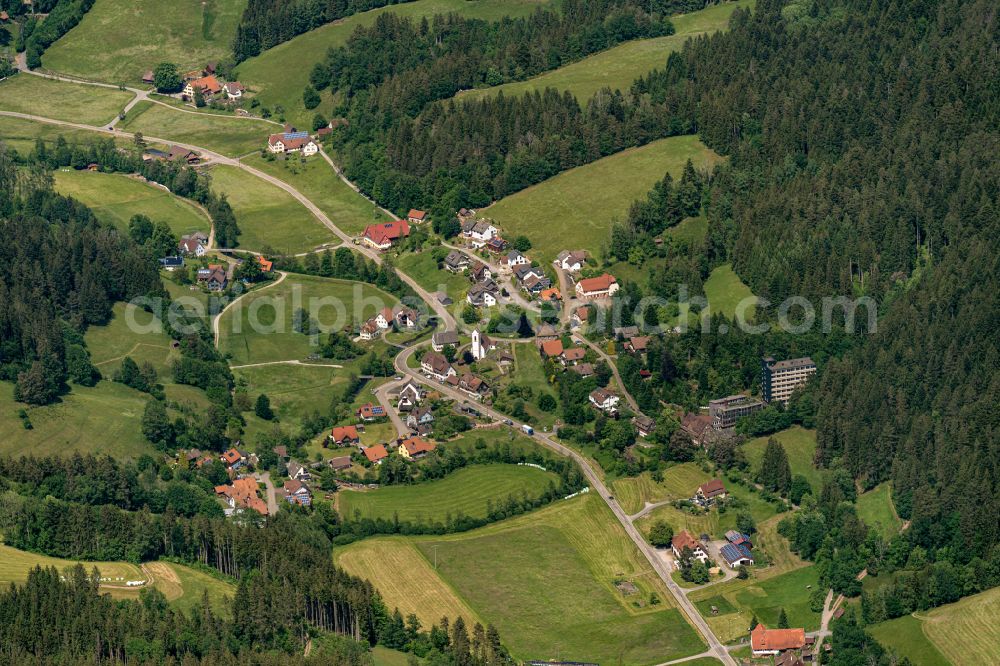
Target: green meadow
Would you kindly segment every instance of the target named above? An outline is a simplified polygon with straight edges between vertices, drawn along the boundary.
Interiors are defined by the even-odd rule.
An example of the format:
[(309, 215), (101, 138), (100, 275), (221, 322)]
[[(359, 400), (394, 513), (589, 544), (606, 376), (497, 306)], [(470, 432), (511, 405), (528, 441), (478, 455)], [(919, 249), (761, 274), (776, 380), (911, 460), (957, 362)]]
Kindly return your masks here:
[(184, 110), (146, 100), (137, 103), (116, 128), (132, 132), (140, 132), (147, 136), (199, 146), (229, 157), (236, 157), (258, 151), (266, 146), (268, 135), (280, 130), (280, 126), (257, 119), (235, 116), (228, 116)]
[(28, 154), (34, 149), (36, 141), (40, 139), (51, 147), (61, 135), (71, 144), (75, 142), (83, 143), (102, 136), (96, 132), (69, 128), (51, 124), (0, 115), (0, 141), (22, 154)]
[(895, 511), (891, 494), (891, 484), (886, 482), (858, 496), (856, 503), (858, 514), (868, 526), (878, 531), (884, 538), (889, 539), (898, 534), (902, 527), (902, 521)]
[[(744, 284), (729, 264), (724, 264), (714, 269), (704, 284), (704, 290), (712, 313), (721, 313), (730, 318), (736, 316), (738, 307), (748, 321), (752, 321), (755, 314), (755, 305), (757, 300), (748, 286)], [(745, 303), (746, 307), (739, 307)]]
[[(677, 179), (689, 158), (698, 169), (709, 169), (723, 159), (693, 136), (679, 136), (656, 141), (644, 146), (623, 151), (592, 163), (562, 173), (539, 184), (508, 196), (479, 213), (495, 220), (507, 236), (526, 235), (532, 242), (533, 256), (545, 265), (564, 249), (584, 249), (596, 257), (608, 241), (612, 220), (624, 218), (631, 202), (645, 196), (653, 185), (669, 172)], [(554, 228), (563, 233), (553, 233)]]
[(814, 497), (819, 497), (825, 475), (825, 472), (817, 468), (813, 462), (816, 448), (816, 432), (796, 426), (780, 432), (767, 436), (756, 438), (748, 442), (743, 447), (743, 451), (752, 469), (755, 473), (764, 454), (768, 438), (775, 438), (784, 448), (788, 457), (790, 469), (793, 475), (801, 474), (809, 481)]
[(0, 110), (40, 116), (77, 123), (100, 126), (112, 121), (133, 97), (132, 93), (120, 91), (116, 89), (83, 85), (23, 74), (19, 74), (0, 81)]
[(239, 19), (248, 0), (97, 0), (78, 25), (48, 48), (43, 55), (43, 68), (61, 73), (113, 83), (140, 84), (143, 73), (161, 62), (174, 62), (183, 71), (203, 68), (207, 62), (231, 58), (231, 46)]

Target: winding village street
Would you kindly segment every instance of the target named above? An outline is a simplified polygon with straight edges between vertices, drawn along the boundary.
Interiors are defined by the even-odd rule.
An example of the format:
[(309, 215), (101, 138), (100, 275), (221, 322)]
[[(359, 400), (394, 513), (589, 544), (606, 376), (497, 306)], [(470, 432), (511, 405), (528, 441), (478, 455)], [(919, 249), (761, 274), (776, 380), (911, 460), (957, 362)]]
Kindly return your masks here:
[[(533, 438), (542, 445), (559, 454), (573, 459), (586, 476), (592, 490), (600, 495), (637, 548), (641, 551), (674, 598), (675, 603), (708, 645), (708, 651), (670, 663), (680, 663), (702, 656), (712, 656), (731, 666), (736, 666), (736, 662), (677, 583), (672, 578), (669, 564), (646, 539), (633, 523), (634, 516), (629, 516), (614, 497), (590, 462), (578, 452), (558, 442), (550, 434), (536, 433)], [(305, 206), (311, 214), (344, 242), (374, 261), (381, 263), (382, 259), (377, 251), (354, 243), (354, 238), (342, 230), (309, 199), (289, 184), (244, 164), (238, 159), (230, 158), (200, 146), (144, 135), (147, 141), (174, 145), (201, 153), (205, 164), (222, 164), (237, 167), (285, 191)], [(434, 382), (408, 366), (408, 360), (422, 344), (403, 347), (394, 360), (397, 372), (404, 377), (428, 386), (460, 403), (467, 398), (454, 388)], [(115, 120), (102, 127), (69, 122), (28, 114), (0, 111), (0, 115), (106, 134), (131, 140), (134, 134), (114, 129)], [(435, 297), (399, 268), (396, 272), (431, 308), (445, 330), (458, 330), (457, 321)], [(613, 360), (601, 349), (580, 335), (573, 338), (592, 348), (611, 368), (625, 398), (636, 413), (640, 413), (636, 401), (625, 389)], [(269, 476), (265, 474), (259, 477), (267, 487), (267, 500), (270, 510), (278, 510), (274, 488)], [(481, 406), (479, 410), (497, 422), (508, 418), (491, 407)], [(376, 394), (382, 404), (388, 406), (389, 383), (379, 388)], [(148, 91), (128, 88), (136, 97), (128, 107), (147, 97)], [(345, 178), (327, 154), (321, 150), (322, 157), (337, 173), (340, 178)], [(569, 295), (566, 276), (558, 270), (562, 293)], [(393, 422), (400, 434), (405, 434), (406, 430), (397, 413)], [(212, 323), (216, 344), (219, 338), (219, 317)], [(107, 85), (62, 78), (83, 85)], [(562, 317), (566, 322), (569, 307), (565, 307)], [(38, 76), (44, 75), (24, 69), (25, 73)], [(285, 278), (284, 272), (272, 286)]]

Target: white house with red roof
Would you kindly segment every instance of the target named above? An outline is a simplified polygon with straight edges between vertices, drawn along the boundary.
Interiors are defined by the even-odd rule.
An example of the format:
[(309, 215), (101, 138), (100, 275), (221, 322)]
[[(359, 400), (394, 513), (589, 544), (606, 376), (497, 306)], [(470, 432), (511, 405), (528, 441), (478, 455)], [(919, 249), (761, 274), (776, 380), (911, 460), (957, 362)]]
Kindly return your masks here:
[(427, 214), (424, 210), (412, 209), (407, 213), (407, 219), (409, 223), (414, 224), (419, 224), (424, 222), (427, 218)]
[(186, 85), (182, 92), (189, 98), (193, 99), (197, 90), (200, 90), (203, 95), (207, 97), (212, 96), (220, 92), (223, 88), (215, 76), (209, 75), (189, 81)]
[(395, 243), (409, 236), (410, 230), (408, 222), (404, 220), (399, 220), (370, 225), (366, 228), (362, 236), (362, 241), (368, 245), (381, 251), (388, 250)]
[(754, 657), (761, 657), (778, 654), (788, 650), (801, 650), (806, 644), (804, 628), (774, 629), (768, 629), (764, 624), (757, 624), (750, 633), (752, 653)]
[(619, 290), (619, 285), (615, 277), (607, 273), (598, 277), (581, 279), (575, 286), (575, 290), (578, 297), (588, 299), (606, 298), (613, 295)]
[(318, 151), (318, 146), (310, 136), (308, 132), (286, 132), (270, 135), (268, 139), (268, 147), (270, 152), (277, 154), (300, 152), (304, 155), (308, 156), (315, 155)]

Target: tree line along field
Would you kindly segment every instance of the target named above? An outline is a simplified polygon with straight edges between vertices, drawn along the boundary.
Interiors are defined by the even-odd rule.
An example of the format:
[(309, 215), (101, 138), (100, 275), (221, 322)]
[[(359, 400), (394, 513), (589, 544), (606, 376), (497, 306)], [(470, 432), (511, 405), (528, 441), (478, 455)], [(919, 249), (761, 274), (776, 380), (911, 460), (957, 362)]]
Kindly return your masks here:
[[(222, 316), (219, 323), (220, 333), (219, 350), (231, 354), (234, 366), (279, 361), (303, 360), (319, 350), (311, 342), (309, 337), (292, 329), (294, 311), (299, 307), (309, 310), (310, 299), (324, 299), (331, 304), (314, 313), (321, 330), (326, 332), (361, 323), (384, 307), (395, 306), (397, 299), (371, 285), (364, 283), (292, 274), (280, 284), (249, 294), (240, 300), (238, 306), (229, 309)], [(251, 312), (260, 325), (251, 327)]]
[(522, 496), (537, 497), (545, 491), (549, 484), (558, 482), (556, 475), (533, 467), (503, 464), (475, 465), (460, 469), (439, 480), (412, 485), (383, 487), (372, 491), (359, 491), (345, 490), (338, 493), (338, 510), (348, 519), (363, 518), (409, 521), (424, 523), (445, 522), (449, 516), (455, 517), (461, 514), (474, 518), (486, 518), (488, 502), (498, 505), (510, 495), (518, 498)]
[[(479, 617), (496, 625), (513, 655), (520, 659), (592, 660), (604, 663), (613, 660), (623, 664), (654, 664), (664, 660), (695, 654), (705, 647), (672, 604), (669, 594), (648, 563), (635, 548), (599, 497), (587, 495), (573, 500), (563, 501), (529, 514), (456, 536), (373, 539), (341, 549), (335, 555), (337, 562), (353, 573), (371, 577), (389, 606), (398, 605), (432, 621), (444, 608), (464, 604)], [(640, 592), (626, 597), (613, 586), (616, 579), (634, 581)], [(419, 563), (405, 567), (383, 566), (381, 563), (401, 556), (405, 561)], [(408, 597), (419, 586), (422, 602), (419, 607)], [(415, 549), (423, 556), (418, 560), (405, 560)], [(656, 605), (647, 604), (654, 592), (661, 602)]]
[(49, 47), (43, 55), (42, 63), (45, 69), (84, 78), (114, 83), (138, 84), (143, 73), (162, 61), (174, 62), (184, 71), (202, 67), (208, 62), (231, 58), (231, 46), (238, 22), (248, 0), (115, 0), (97, 0), (78, 25)]
[[(380, 14), (390, 12), (417, 20), (437, 14), (454, 12), (466, 17), (497, 21), (504, 16), (523, 16), (549, 4), (549, 0), (442, 0), (417, 0), (360, 13), (326, 25), (292, 39), (240, 64), (236, 71), (241, 82), (255, 90), (262, 106), (273, 108), (281, 104), (289, 121), (301, 127), (309, 126), (316, 110), (305, 110), (302, 94), (313, 66), (324, 58), (327, 50), (344, 45), (357, 27), (371, 25)], [(319, 110), (324, 111), (330, 107), (331, 99), (327, 90)]]
[(82, 85), (69, 82), (53, 80), (21, 73), (0, 81), (0, 110), (47, 117), (70, 122), (100, 126), (112, 121), (133, 97), (132, 93), (109, 88)]
[[(632, 201), (646, 196), (651, 187), (669, 172), (675, 179), (679, 177), (686, 161), (690, 158), (696, 168), (709, 170), (723, 159), (707, 147), (695, 136), (678, 136), (655, 141), (641, 147), (630, 149), (564, 172), (538, 184), (511, 195), (480, 211), (481, 215), (494, 219), (508, 237), (524, 234), (532, 241), (533, 255), (544, 264), (550, 262), (563, 249), (586, 249), (593, 257), (599, 257), (603, 246), (608, 242), (612, 222), (615, 218), (623, 219)], [(562, 233), (552, 233), (556, 228)]]
[(240, 248), (259, 251), (269, 247), (280, 253), (291, 254), (310, 251), (337, 240), (332, 232), (295, 198), (280, 188), (236, 167), (218, 164), (209, 171), (213, 189), (226, 195), (236, 217), (240, 232), (238, 240)]
[(858, 496), (856, 504), (858, 515), (868, 525), (879, 532), (887, 540), (899, 533), (903, 526), (903, 522), (896, 512), (892, 499), (891, 488), (891, 483), (886, 482)]
[(0, 116), (0, 141), (22, 154), (30, 153), (34, 149), (36, 140), (40, 139), (48, 145), (53, 145), (60, 135), (70, 143), (88, 141), (99, 136), (96, 132), (80, 130), (18, 118), (4, 116)]
[(191, 201), (174, 195), (164, 188), (124, 175), (66, 169), (54, 172), (55, 190), (67, 196), (71, 196), (90, 208), (101, 221), (127, 232), (130, 219), (137, 214), (145, 215), (155, 222), (165, 221), (177, 237), (199, 231), (208, 234), (211, 227), (211, 222), (205, 211)]
[(807, 479), (813, 490), (814, 497), (818, 497), (825, 477), (826, 472), (817, 468), (814, 463), (814, 459), (816, 448), (816, 430), (809, 430), (796, 426), (768, 436), (759, 437), (749, 441), (743, 445), (742, 449), (751, 469), (755, 472), (759, 466), (768, 440), (772, 437), (781, 444), (786, 452), (792, 475), (802, 475)]
[(669, 36), (629, 41), (560, 68), (527, 80), (461, 92), (456, 98), (463, 100), (476, 100), (502, 92), (506, 96), (518, 96), (527, 92), (551, 88), (572, 93), (582, 104), (603, 88), (627, 91), (635, 80), (652, 70), (664, 66), (668, 54), (681, 48), (687, 39), (726, 29), (730, 17), (736, 8), (753, 6), (755, 0), (740, 0), (711, 5), (701, 10), (672, 17), (675, 33)]

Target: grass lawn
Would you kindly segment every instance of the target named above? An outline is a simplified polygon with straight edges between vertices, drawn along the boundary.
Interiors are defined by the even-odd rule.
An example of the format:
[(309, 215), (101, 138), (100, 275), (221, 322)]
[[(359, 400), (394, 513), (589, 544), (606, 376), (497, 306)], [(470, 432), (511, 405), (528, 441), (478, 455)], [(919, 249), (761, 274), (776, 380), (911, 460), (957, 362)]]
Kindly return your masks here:
[(419, 285), (433, 293), (443, 290), (451, 298), (457, 303), (464, 301), (466, 293), (471, 285), (468, 279), (461, 274), (457, 274), (437, 267), (437, 263), (434, 259), (431, 248), (418, 253), (407, 252), (400, 255), (395, 261), (396, 267), (411, 276)]
[(248, 294), (224, 314), (220, 323), (220, 351), (232, 354), (233, 365), (240, 365), (285, 360), (303, 360), (317, 351), (309, 336), (293, 331), (292, 322), (294, 310), (300, 307), (309, 311), (324, 333), (365, 321), (383, 307), (392, 307), (396, 302), (396, 298), (368, 284), (299, 275), (289, 275), (281, 284)]
[(270, 162), (258, 156), (253, 156), (244, 160), (245, 163), (286, 182), (305, 195), (331, 219), (336, 226), (351, 235), (360, 235), (369, 224), (389, 219), (376, 206), (341, 180), (330, 165), (320, 156), (309, 157), (304, 164), (295, 159), (285, 161), (280, 159)]
[(69, 143), (89, 141), (102, 135), (95, 132), (75, 129), (17, 118), (0, 116), (0, 141), (15, 149), (20, 153), (26, 155), (32, 151), (37, 139), (41, 139), (51, 146), (59, 136), (64, 136)]
[(103, 125), (113, 120), (133, 97), (132, 93), (120, 91), (116, 89), (88, 86), (29, 75), (21, 74), (0, 81), (0, 110), (29, 114), (89, 125)]
[(248, 0), (98, 0), (78, 25), (47, 49), (43, 57), (43, 67), (57, 72), (115, 83), (140, 84), (142, 73), (163, 61), (177, 63), (182, 72), (203, 67), (206, 63), (231, 57), (231, 46), (238, 22)]
[[(976, 648), (980, 639), (978, 635), (970, 638), (969, 642), (959, 645), (960, 650), (958, 661), (949, 661), (929, 638), (925, 631), (925, 623), (913, 616), (909, 615), (873, 625), (868, 626), (867, 631), (887, 649), (909, 659), (913, 666), (951, 666), (955, 664), (995, 663), (1000, 646), (995, 643), (991, 658), (984, 660), (974, 660), (968, 650)], [(995, 627), (995, 618), (990, 624)]]
[[(1000, 624), (996, 621), (1000, 611), (1000, 588), (994, 588), (917, 616), (923, 621), (923, 631), (944, 655), (954, 664), (973, 663), (997, 663), (1000, 658)], [(915, 664), (923, 663), (914, 659)]]
[(704, 285), (704, 290), (712, 313), (722, 313), (730, 318), (734, 317), (738, 307), (744, 299), (751, 299), (749, 307), (742, 310), (747, 321), (751, 321), (755, 313), (756, 298), (748, 286), (744, 284), (728, 263), (714, 268)]
[(671, 467), (663, 472), (663, 480), (659, 483), (655, 482), (649, 472), (645, 472), (635, 477), (625, 477), (615, 480), (612, 484), (615, 496), (625, 511), (632, 514), (641, 510), (647, 502), (653, 503), (669, 499), (678, 499), (691, 497), (699, 485), (714, 478), (713, 474), (704, 471), (696, 463), (684, 463)]
[(752, 471), (756, 472), (764, 453), (768, 439), (772, 437), (782, 444), (787, 454), (792, 474), (805, 476), (812, 488), (814, 497), (819, 497), (826, 472), (815, 467), (813, 462), (816, 448), (816, 432), (796, 426), (768, 436), (756, 438), (746, 443), (742, 448)]
[[(283, 427), (300, 423), (303, 418), (315, 411), (326, 413), (329, 407), (334, 387), (346, 382), (349, 370), (322, 366), (271, 365), (237, 369), (232, 372), (238, 381), (245, 381), (250, 397), (254, 402), (261, 393), (268, 395), (272, 409)], [(255, 435), (272, 430), (273, 423), (262, 420), (250, 412), (243, 415), (248, 422), (244, 433), (251, 441), (255, 441)]]
[[(25, 581), (30, 570), (36, 566), (47, 567), (55, 567), (61, 571), (78, 563), (77, 561), (51, 557), (21, 550), (0, 543), (0, 585), (6, 588), (9, 583), (21, 583)], [(116, 579), (120, 578), (125, 579), (120, 583), (124, 585), (124, 580), (141, 580), (147, 578), (136, 565), (125, 562), (79, 562), (83, 564), (88, 573), (95, 567), (99, 570), (101, 576)]]
[[(140, 365), (144, 360), (152, 363), (160, 376), (160, 381), (166, 383), (170, 376), (170, 362), (180, 354), (170, 348), (171, 337), (160, 330), (142, 332), (146, 327), (160, 329), (158, 320), (151, 314), (138, 307), (117, 302), (113, 308), (113, 319), (105, 326), (93, 326), (88, 329), (85, 338), (93, 363), (105, 377), (110, 379), (124, 357), (129, 356)], [(140, 327), (134, 332), (130, 327), (132, 323)]]
[(498, 504), (510, 496), (520, 497), (522, 493), (529, 497), (536, 497), (542, 494), (550, 482), (557, 482), (555, 474), (526, 466), (497, 464), (471, 466), (459, 470), (439, 480), (408, 486), (391, 486), (372, 491), (340, 491), (339, 504), (342, 515), (351, 519), (356, 517), (391, 520), (412, 521), (422, 523), (445, 522), (449, 516), (456, 517), (461, 514), (475, 518), (486, 518), (488, 503)]
[(668, 54), (680, 49), (689, 37), (726, 29), (731, 15), (737, 6), (747, 7), (753, 4), (753, 0), (741, 0), (710, 6), (702, 10), (674, 17), (675, 35), (630, 41), (528, 80), (463, 92), (458, 99), (478, 99), (494, 95), (501, 90), (505, 96), (520, 96), (526, 92), (551, 88), (571, 92), (583, 103), (603, 88), (618, 89), (627, 92), (634, 81), (654, 69), (664, 67)]
[(226, 597), (230, 599), (235, 595), (235, 586), (206, 573), (186, 566), (167, 562), (150, 562), (145, 564), (146, 569), (154, 576), (155, 587), (163, 592), (172, 606), (186, 613), (191, 613), (201, 601), (203, 595), (206, 591), (213, 610), (227, 617), (231, 615), (231, 608)]
[(463, 617), (468, 625), (482, 620), (458, 594), (438, 576), (431, 563), (424, 556), (411, 539), (399, 537), (382, 537), (358, 542), (334, 551), (334, 561), (350, 573), (371, 580), (389, 608), (398, 608), (404, 616), (414, 612), (426, 628), (446, 617), (450, 618)]
[(899, 533), (903, 523), (897, 514), (894, 508), (891, 495), (891, 485), (886, 482), (869, 491), (858, 496), (856, 504), (858, 513), (865, 523), (882, 534), (884, 538), (889, 539)]
[(308, 251), (335, 240), (335, 236), (298, 201), (285, 191), (237, 167), (219, 165), (211, 168), (212, 188), (216, 191), (226, 194), (235, 214), (241, 233), (239, 237), (239, 247), (259, 251), (267, 246), (281, 253), (291, 254)]
[[(608, 240), (612, 219), (624, 217), (633, 201), (646, 195), (650, 188), (668, 172), (678, 179), (687, 160), (691, 159), (697, 169), (708, 169), (723, 159), (693, 136), (681, 136), (659, 140), (642, 147), (630, 149), (560, 174), (541, 183), (506, 197), (480, 213), (495, 220), (507, 236), (527, 235), (532, 243), (534, 256), (543, 264), (550, 262), (562, 249), (586, 249), (594, 256), (599, 256), (601, 247)], [(566, 234), (552, 233), (552, 229), (572, 230), (572, 241), (568, 241)], [(539, 223), (542, 210), (545, 223)]]
[(309, 126), (316, 111), (328, 112), (330, 105), (329, 91), (324, 92), (324, 102), (317, 110), (305, 110), (301, 94), (309, 79), (309, 74), (315, 64), (323, 60), (328, 48), (342, 46), (357, 27), (371, 25), (380, 14), (389, 11), (418, 20), (435, 14), (455, 12), (467, 17), (489, 20), (496, 20), (506, 15), (521, 16), (532, 13), (537, 7), (549, 4), (546, 0), (419, 0), (363, 12), (323, 26), (277, 46), (241, 64), (237, 69), (239, 81), (257, 91), (257, 96), (263, 106), (271, 108), (282, 104), (287, 120), (301, 127)]
[[(76, 386), (56, 404), (33, 408), (13, 400), (13, 383), (0, 382), (0, 454), (16, 456), (30, 454), (38, 456), (67, 454), (77, 451), (81, 453), (106, 454), (116, 458), (135, 458), (144, 453), (155, 454), (154, 449), (141, 434), (141, 419), (147, 400), (146, 396), (123, 385), (102, 380), (93, 388)], [(34, 429), (25, 430), (17, 413), (23, 407), (28, 413)]]
[(505, 379), (505, 383), (510, 383), (522, 386), (530, 386), (533, 390), (533, 399), (524, 401), (526, 410), (532, 418), (532, 424), (536, 427), (550, 427), (554, 424), (557, 414), (561, 412), (558, 407), (552, 412), (544, 412), (537, 407), (538, 396), (542, 393), (547, 393), (555, 398), (558, 405), (559, 397), (557, 388), (549, 384), (545, 372), (545, 368), (539, 352), (534, 344), (513, 344), (512, 348), (514, 353), (515, 363), (509, 382)]
[[(818, 586), (818, 572), (815, 566), (806, 566), (763, 580), (750, 579), (745, 581), (734, 580), (692, 592), (690, 598), (723, 642), (731, 642), (745, 636), (752, 616), (756, 616), (760, 622), (773, 627), (777, 625), (781, 609), (785, 610), (791, 627), (803, 627), (808, 631), (819, 629), (820, 614), (812, 612), (809, 607), (809, 597), (812, 590)], [(712, 604), (719, 608), (721, 615), (713, 616), (710, 611)]]
[(197, 231), (209, 232), (211, 224), (206, 214), (196, 205), (161, 188), (124, 175), (66, 169), (60, 169), (54, 173), (56, 191), (75, 198), (91, 208), (99, 219), (126, 232), (132, 215), (144, 214), (155, 222), (165, 221), (177, 237)]
[(412, 654), (405, 653), (380, 646), (374, 646), (371, 652), (374, 662), (374, 666), (408, 666)]
[(200, 146), (227, 156), (236, 157), (259, 150), (265, 145), (269, 134), (280, 130), (279, 126), (256, 119), (184, 111), (148, 101), (142, 101), (132, 108), (116, 128), (132, 132), (141, 132), (145, 135)]
[(665, 234), (678, 241), (690, 244), (700, 244), (705, 240), (708, 230), (708, 222), (704, 215), (685, 219), (677, 225), (668, 229)]

